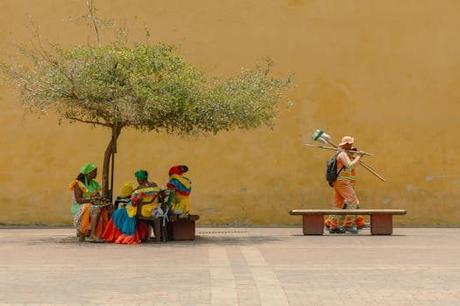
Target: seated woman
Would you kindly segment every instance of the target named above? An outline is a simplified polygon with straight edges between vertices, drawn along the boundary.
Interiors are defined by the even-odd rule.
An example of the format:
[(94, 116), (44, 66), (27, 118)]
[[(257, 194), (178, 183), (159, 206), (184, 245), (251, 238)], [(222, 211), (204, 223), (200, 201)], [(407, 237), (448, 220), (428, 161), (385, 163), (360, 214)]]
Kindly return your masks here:
[(185, 217), (190, 214), (191, 206), (191, 202), (190, 198), (191, 190), (191, 180), (182, 175), (189, 170), (187, 166), (183, 165), (178, 165), (172, 167), (169, 171), (169, 182), (167, 183), (167, 187), (171, 192), (171, 212), (180, 216), (178, 217)]
[(138, 188), (137, 186), (133, 193), (133, 196), (141, 199), (141, 207), (140, 216), (149, 218), (152, 217), (153, 211), (159, 204), (158, 200), (158, 196), (160, 189), (157, 184), (148, 180), (148, 172), (145, 170), (139, 170), (134, 173), (138, 183)]
[(156, 184), (148, 181), (148, 173), (144, 170), (140, 170), (135, 173), (139, 186), (134, 190), (132, 184), (128, 183), (123, 186), (121, 193), (118, 199), (126, 201), (129, 197), (129, 202), (125, 206), (121, 205), (112, 215), (112, 218), (106, 228), (102, 236), (105, 241), (123, 244), (137, 244), (148, 239), (150, 234), (148, 225), (144, 222), (136, 219), (138, 215), (138, 207), (141, 207), (139, 214), (144, 217), (151, 217), (153, 209), (158, 205), (157, 196), (160, 190)]
[(77, 177), (69, 186), (69, 190), (73, 192), (73, 203), (71, 207), (71, 211), (73, 218), (73, 223), (77, 230), (77, 235), (80, 241), (84, 241), (89, 235), (90, 241), (99, 242), (104, 241), (99, 238), (102, 233), (109, 218), (109, 210), (108, 206), (96, 205), (101, 203), (100, 190), (102, 189), (95, 179), (97, 176), (97, 167), (93, 164), (87, 162), (80, 170), (80, 172)]
[(129, 204), (131, 203), (131, 195), (133, 190), (133, 186), (132, 183), (125, 183), (122, 188), (121, 191), (120, 195), (118, 196), (117, 197), (114, 202), (114, 208), (115, 210), (121, 207), (125, 207)]
[(134, 189), (132, 183), (125, 183), (121, 190), (121, 194), (117, 199), (121, 205), (116, 209), (112, 215), (112, 219), (108, 223), (102, 236), (105, 241), (122, 244), (137, 244), (147, 239), (149, 234), (148, 226), (142, 222), (137, 222), (136, 218), (137, 206), (141, 198), (131, 197)]

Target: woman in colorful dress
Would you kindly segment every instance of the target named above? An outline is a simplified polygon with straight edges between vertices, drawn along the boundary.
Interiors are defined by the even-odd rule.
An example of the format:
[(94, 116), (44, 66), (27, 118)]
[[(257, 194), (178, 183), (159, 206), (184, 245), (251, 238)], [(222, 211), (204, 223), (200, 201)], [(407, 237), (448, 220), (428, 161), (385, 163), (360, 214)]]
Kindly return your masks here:
[(148, 172), (145, 170), (139, 170), (135, 172), (135, 176), (139, 185), (136, 188), (133, 193), (133, 197), (141, 199), (141, 208), (140, 215), (143, 217), (151, 217), (154, 209), (158, 206), (159, 202), (159, 195), (160, 189), (156, 183), (149, 181), (148, 176)]
[(102, 236), (105, 241), (122, 244), (137, 244), (148, 239), (150, 234), (149, 226), (145, 222), (136, 219), (138, 212), (138, 207), (141, 206), (140, 215), (144, 217), (151, 217), (153, 211), (158, 205), (158, 194), (160, 190), (156, 183), (149, 182), (148, 177), (148, 172), (145, 170), (138, 170), (135, 174), (138, 183), (138, 187), (134, 189), (131, 183), (125, 184), (122, 189), (119, 198), (121, 202), (122, 199), (130, 201), (125, 206), (121, 206), (113, 213), (112, 218), (106, 228)]
[(89, 235), (89, 241), (100, 242), (104, 241), (99, 238), (101, 235), (109, 219), (109, 211), (107, 206), (95, 205), (101, 202), (100, 192), (101, 188), (95, 179), (97, 176), (97, 167), (91, 163), (86, 163), (80, 170), (80, 172), (76, 179), (69, 185), (69, 190), (73, 192), (73, 203), (71, 207), (71, 211), (73, 218), (73, 223), (77, 230), (77, 235), (80, 241), (84, 241)]
[(111, 219), (107, 225), (102, 237), (106, 241), (121, 244), (137, 244), (148, 239), (149, 231), (148, 226), (142, 222), (137, 222), (136, 218), (137, 210), (137, 205), (140, 203), (141, 199), (132, 195), (134, 189), (132, 183), (125, 183), (121, 190), (121, 193), (117, 200), (120, 204), (118, 208), (114, 212)]
[(191, 186), (191, 180), (183, 175), (185, 173), (189, 170), (187, 166), (183, 165), (178, 165), (172, 167), (169, 171), (169, 180), (167, 184), (167, 188), (172, 191), (171, 196), (171, 212), (180, 216), (178, 217), (185, 217), (190, 214), (191, 207), (191, 203), (190, 196), (192, 187)]

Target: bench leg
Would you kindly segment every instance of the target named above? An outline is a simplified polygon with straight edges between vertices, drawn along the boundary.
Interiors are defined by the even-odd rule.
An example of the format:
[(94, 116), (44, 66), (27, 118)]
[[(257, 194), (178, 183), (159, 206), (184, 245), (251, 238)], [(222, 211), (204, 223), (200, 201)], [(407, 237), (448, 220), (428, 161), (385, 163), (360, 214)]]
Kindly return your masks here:
[(371, 215), (371, 234), (374, 235), (391, 235), (393, 231), (393, 228), (392, 215), (382, 214), (375, 214)]
[(322, 215), (303, 215), (303, 234), (306, 235), (321, 235), (323, 234), (324, 224), (324, 216)]
[(176, 241), (187, 240), (195, 240), (195, 220), (179, 219), (177, 221), (171, 222), (172, 234), (172, 240)]
[(155, 237), (155, 240), (158, 242), (160, 242), (162, 239), (161, 222), (162, 221), (158, 218), (153, 221), (153, 225)]

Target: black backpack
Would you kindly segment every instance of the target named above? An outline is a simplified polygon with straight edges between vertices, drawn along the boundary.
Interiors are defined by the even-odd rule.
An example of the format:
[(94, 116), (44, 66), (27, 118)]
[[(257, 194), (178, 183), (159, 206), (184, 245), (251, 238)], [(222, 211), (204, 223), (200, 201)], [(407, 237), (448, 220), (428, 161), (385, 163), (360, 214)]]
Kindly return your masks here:
[(327, 180), (330, 187), (332, 187), (334, 182), (336, 181), (338, 176), (343, 169), (345, 167), (342, 167), (338, 172), (337, 169), (337, 157), (339, 153), (337, 153), (327, 161), (326, 172), (326, 180)]

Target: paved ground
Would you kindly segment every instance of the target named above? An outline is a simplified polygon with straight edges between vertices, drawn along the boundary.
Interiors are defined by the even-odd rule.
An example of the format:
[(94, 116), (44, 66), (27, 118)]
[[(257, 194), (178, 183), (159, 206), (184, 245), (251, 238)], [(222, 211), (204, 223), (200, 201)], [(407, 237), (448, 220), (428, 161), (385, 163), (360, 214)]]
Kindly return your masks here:
[(95, 303), (179, 305), (361, 305), (460, 305), (460, 229), (395, 229), (395, 236), (334, 236), (308, 237), (300, 235), (300, 228), (249, 229), (245, 228), (199, 228), (199, 238), (194, 242), (148, 243), (136, 246), (125, 246), (106, 244), (77, 243), (72, 229), (0, 229), (0, 303), (75, 303), (84, 304)]

